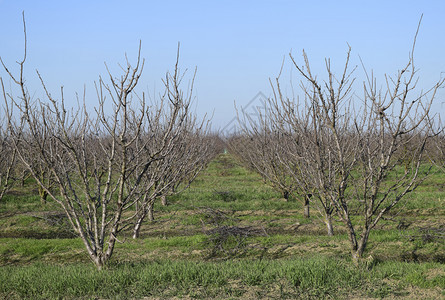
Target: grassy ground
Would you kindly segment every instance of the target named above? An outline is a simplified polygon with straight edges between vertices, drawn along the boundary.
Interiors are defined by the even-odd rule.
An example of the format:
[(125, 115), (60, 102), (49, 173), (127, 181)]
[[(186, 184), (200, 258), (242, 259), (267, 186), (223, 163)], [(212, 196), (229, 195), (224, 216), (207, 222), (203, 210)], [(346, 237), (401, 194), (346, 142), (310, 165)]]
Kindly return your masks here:
[[(335, 237), (326, 237), (324, 226), (313, 209), (311, 219), (303, 219), (301, 203), (295, 199), (286, 202), (257, 175), (244, 169), (228, 155), (219, 155), (185, 192), (169, 198), (170, 205), (164, 207), (159, 204), (155, 205), (155, 221), (145, 223), (139, 240), (132, 240), (129, 232), (122, 236), (123, 244), (118, 244), (113, 259), (107, 269), (101, 272), (96, 271), (88, 259), (81, 241), (73, 235), (58, 207), (50, 202), (42, 206), (31, 181), (23, 188), (15, 188), (0, 204), (0, 298), (14, 299), (103, 298), (110, 299), (145, 298), (324, 298), (417, 298), (436, 299), (445, 298), (445, 241), (436, 234), (445, 230), (445, 176), (437, 172), (430, 176), (421, 187), (407, 197), (402, 205), (383, 221), (370, 237), (366, 263), (357, 268), (350, 261), (347, 237), (341, 223), (335, 222)], [(236, 229), (240, 235), (211, 235), (221, 228)]]

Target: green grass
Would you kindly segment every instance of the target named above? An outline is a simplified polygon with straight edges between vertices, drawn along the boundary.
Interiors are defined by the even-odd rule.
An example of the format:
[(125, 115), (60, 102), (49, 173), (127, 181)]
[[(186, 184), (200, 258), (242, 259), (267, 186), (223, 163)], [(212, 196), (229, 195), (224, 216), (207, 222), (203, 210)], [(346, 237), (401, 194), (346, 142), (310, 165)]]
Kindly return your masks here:
[(364, 266), (357, 268), (348, 261), (332, 258), (315, 257), (306, 259), (297, 259), (252, 261), (248, 260), (219, 262), (198, 262), (163, 260), (158, 260), (140, 263), (124, 263), (113, 265), (102, 271), (95, 270), (93, 266), (87, 264), (65, 265), (48, 265), (40, 263), (21, 267), (4, 267), (0, 269), (0, 296), (12, 299), (25, 299), (96, 298), (117, 299), (140, 298), (150, 296), (156, 297), (189, 296), (196, 298), (221, 298), (233, 296), (242, 297), (254, 294), (258, 297), (291, 298), (345, 298), (349, 296), (362, 297), (384, 297), (392, 294), (403, 295), (406, 287), (432, 288), (445, 289), (445, 267), (439, 264), (424, 264), (385, 262), (378, 263), (370, 270)]
[[(88, 299), (92, 298), (121, 299), (150, 297), (161, 298), (214, 298), (218, 299), (237, 298), (327, 298), (400, 297), (437, 299), (445, 296), (441, 291), (445, 289), (445, 240), (429, 237), (426, 229), (444, 226), (445, 204), (445, 173), (433, 172), (417, 190), (409, 195), (371, 233), (365, 261), (359, 268), (351, 263), (348, 238), (342, 222), (334, 221), (335, 237), (326, 237), (325, 228), (313, 206), (310, 220), (302, 217), (302, 204), (296, 199), (287, 202), (258, 175), (245, 169), (229, 155), (220, 155), (198, 176), (189, 189), (178, 195), (168, 197), (170, 205), (155, 204), (155, 222), (144, 222), (140, 239), (132, 240), (130, 231), (123, 232), (117, 245), (109, 266), (99, 273), (90, 262), (80, 238), (66, 238), (73, 235), (65, 221), (53, 222), (61, 210), (53, 202), (42, 205), (31, 179), (23, 189), (15, 187), (0, 204), (0, 298), (15, 299)], [(206, 232), (218, 225), (211, 224), (205, 213), (208, 207), (226, 215), (227, 219), (218, 221), (220, 225), (254, 228), (266, 233), (244, 238), (238, 252), (215, 252)], [(229, 248), (237, 244), (236, 240), (228, 240), (224, 247)], [(358, 216), (353, 215), (354, 224), (361, 225)]]
[(34, 195), (24, 194), (24, 195), (20, 193), (19, 195), (11, 194), (6, 194), (1, 201), (0, 209), (0, 213), (10, 213), (18, 211), (23, 212), (28, 211), (39, 211), (46, 210), (45, 206), (41, 205), (40, 198), (38, 195)]
[(171, 211), (175, 209), (175, 203), (179, 203), (184, 206), (193, 207), (200, 207), (204, 206), (221, 209), (246, 210), (256, 209), (260, 206), (265, 209), (276, 209), (289, 208), (293, 204), (274, 201), (267, 201), (273, 198), (280, 198), (279, 194), (269, 186), (263, 184), (261, 177), (257, 174), (247, 170), (234, 161), (229, 155), (220, 155), (213, 161), (209, 165), (192, 184), (191, 188), (180, 194), (170, 197), (173, 206), (166, 208)]
[(32, 262), (49, 260), (53, 262), (62, 261), (74, 262), (75, 261), (88, 261), (83, 245), (80, 239), (39, 239), (17, 238), (2, 238), (0, 241), (0, 262), (4, 264), (26, 264)]

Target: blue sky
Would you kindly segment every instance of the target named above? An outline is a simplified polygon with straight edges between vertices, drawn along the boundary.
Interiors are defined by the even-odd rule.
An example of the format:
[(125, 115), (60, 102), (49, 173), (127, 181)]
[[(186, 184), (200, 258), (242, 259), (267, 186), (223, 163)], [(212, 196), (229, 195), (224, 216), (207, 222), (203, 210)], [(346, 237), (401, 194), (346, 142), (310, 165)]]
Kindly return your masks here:
[[(177, 43), (181, 43), (181, 67), (192, 71), (197, 66), (197, 75), (195, 84), (196, 110), (198, 114), (213, 113), (214, 128), (222, 127), (235, 116), (234, 101), (239, 105), (244, 105), (260, 91), (269, 96), (271, 91), (268, 79), (277, 76), (283, 59), (291, 51), (296, 59), (302, 64), (301, 50), (305, 49), (316, 72), (321, 74), (325, 57), (330, 57), (335, 71), (341, 72), (348, 44), (352, 47), (352, 64), (359, 64), (359, 54), (368, 69), (373, 69), (382, 84), (384, 73), (393, 74), (406, 63), (419, 18), (424, 15), (415, 53), (416, 65), (420, 70), (420, 86), (427, 88), (445, 72), (445, 40), (442, 35), (445, 30), (445, 1), (212, 1), (43, 1), (0, 0), (0, 55), (10, 66), (21, 57), (23, 48), (21, 12), (25, 11), (28, 36), (28, 60), (26, 75), (29, 88), (34, 97), (41, 97), (43, 93), (35, 74), (35, 69), (39, 70), (53, 94), (57, 95), (60, 85), (64, 86), (67, 102), (74, 104), (75, 92), (81, 92), (86, 85), (89, 105), (96, 104), (93, 81), (106, 73), (104, 61), (111, 67), (123, 62), (126, 52), (131, 60), (136, 57), (139, 40), (142, 40), (142, 55), (147, 61), (139, 89), (155, 94), (162, 90), (161, 78), (174, 66)], [(295, 75), (287, 58), (284, 67), (285, 81)], [(439, 112), (445, 108), (440, 98), (435, 107)], [(363, 76), (360, 67), (356, 76)], [(355, 86), (360, 94), (361, 83)]]

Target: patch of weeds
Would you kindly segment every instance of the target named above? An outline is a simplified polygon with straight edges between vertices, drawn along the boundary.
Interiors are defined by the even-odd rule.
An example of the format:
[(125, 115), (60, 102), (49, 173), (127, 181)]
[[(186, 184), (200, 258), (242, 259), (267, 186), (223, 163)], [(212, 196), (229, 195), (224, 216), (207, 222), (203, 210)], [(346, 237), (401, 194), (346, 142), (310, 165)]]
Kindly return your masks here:
[(202, 223), (202, 219), (200, 214), (192, 214), (190, 215), (185, 217), (181, 220), (181, 224), (186, 225), (199, 225)]
[(376, 243), (381, 243), (396, 242), (401, 240), (401, 235), (400, 231), (396, 230), (374, 230), (372, 233), (372, 241)]
[(217, 190), (213, 192), (213, 195), (215, 199), (221, 200), (225, 202), (232, 202), (237, 200), (237, 195), (234, 191), (226, 190)]
[(372, 286), (369, 288), (368, 295), (369, 296), (376, 298), (384, 298), (391, 294), (395, 293), (394, 288), (393, 288), (389, 285), (385, 283), (381, 283), (376, 286)]
[(338, 246), (334, 244), (327, 242), (323, 242), (321, 243), (317, 246), (324, 248), (337, 248)]
[(423, 288), (440, 288), (445, 289), (445, 270), (442, 264), (438, 263), (422, 263), (422, 264), (411, 262), (396, 262), (392, 261), (388, 262), (383, 261), (377, 264), (373, 269), (371, 274), (374, 278), (382, 280), (388, 280), (398, 282), (399, 287), (402, 288), (407, 285), (411, 285)]

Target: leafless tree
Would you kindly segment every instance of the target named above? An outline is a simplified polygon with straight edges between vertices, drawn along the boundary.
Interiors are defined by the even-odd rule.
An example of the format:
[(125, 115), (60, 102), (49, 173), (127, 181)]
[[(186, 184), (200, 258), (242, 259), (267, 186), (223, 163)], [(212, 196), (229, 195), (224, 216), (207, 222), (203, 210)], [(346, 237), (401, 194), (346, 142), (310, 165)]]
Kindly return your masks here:
[(445, 126), (442, 122), (440, 114), (437, 118), (429, 118), (430, 127), (433, 132), (432, 143), (427, 147), (428, 159), (432, 161), (433, 163), (440, 171), (445, 172)]
[[(14, 145), (18, 157), (50, 198), (62, 207), (72, 227), (82, 240), (91, 259), (98, 269), (102, 268), (111, 257), (120, 232), (132, 224), (135, 213), (126, 213), (145, 195), (141, 192), (141, 185), (145, 183), (146, 174), (153, 163), (168, 155), (173, 141), (172, 133), (178, 118), (185, 105), (181, 97), (170, 98), (168, 113), (162, 106), (166, 105), (161, 98), (159, 104), (152, 106), (146, 104), (145, 95), (138, 97), (134, 90), (138, 83), (144, 66), (144, 60), (140, 57), (141, 46), (134, 67), (127, 59), (120, 76), (115, 78), (108, 70), (109, 85), (100, 77), (96, 85), (98, 104), (94, 114), (90, 114), (84, 104), (74, 109), (68, 109), (65, 105), (65, 96), (61, 87), (60, 99), (56, 99), (48, 90), (41, 75), (37, 72), (45, 92), (47, 100), (32, 100), (24, 80), (24, 70), (26, 58), (26, 26), (23, 20), (25, 36), (25, 55), (19, 63), (20, 70), (17, 76), (12, 73), (1, 60), (3, 67), (20, 91), (18, 98), (2, 89), (6, 103), (13, 103), (20, 112), (20, 118), (10, 118), (9, 122), (14, 139)], [(30, 157), (36, 157), (49, 170), (58, 188), (53, 190), (39, 175), (38, 170)], [(181, 94), (176, 82), (167, 82), (166, 87), (169, 92), (173, 87), (177, 96)], [(154, 139), (152, 132), (164, 127), (163, 134)], [(79, 102), (86, 103), (85, 94)], [(151, 143), (156, 143), (157, 147), (151, 147)], [(107, 114), (110, 107), (113, 113)], [(175, 74), (179, 71), (176, 64)]]
[[(292, 143), (283, 148), (294, 154), (295, 159), (299, 164), (298, 170), (302, 176), (295, 176), (295, 180), (304, 180), (304, 186), (309, 187), (319, 206), (325, 210), (325, 218), (335, 214), (346, 227), (350, 241), (352, 257), (357, 263), (361, 258), (366, 248), (370, 233), (384, 215), (400, 202), (403, 197), (415, 189), (424, 179), (428, 171), (421, 170), (426, 143), (430, 135), (428, 123), (428, 117), (431, 105), (438, 89), (443, 86), (444, 81), (440, 80), (425, 92), (417, 90), (417, 70), (414, 65), (414, 53), (415, 39), (408, 63), (393, 77), (385, 75), (385, 88), (377, 88), (377, 79), (363, 68), (367, 79), (364, 83), (363, 103), (356, 112), (352, 100), (357, 97), (352, 92), (354, 78), (349, 68), (350, 49), (343, 71), (339, 77), (335, 76), (331, 68), (330, 60), (326, 60), (327, 79), (322, 83), (311, 71), (309, 60), (303, 51), (304, 67), (300, 67), (291, 55), (291, 59), (298, 72), (303, 78), (301, 86), (305, 96), (303, 103), (287, 99), (282, 94), (278, 78), (274, 90), (276, 95), (271, 101), (273, 110), (270, 117), (281, 127), (283, 132), (293, 137)], [(357, 209), (361, 221), (353, 221), (351, 215), (352, 206)]]
[(292, 56), (290, 56), (295, 66), (303, 77), (301, 88), (304, 94), (304, 100), (286, 98), (281, 91), (279, 76), (272, 86), (274, 90), (274, 97), (269, 100), (270, 106), (269, 118), (284, 137), (277, 152), (280, 160), (297, 186), (304, 190), (303, 194), (307, 195), (321, 215), (326, 226), (328, 235), (334, 235), (333, 218), (336, 209), (333, 200), (341, 197), (345, 193), (351, 170), (355, 167), (358, 146), (359, 134), (351, 134), (349, 128), (355, 122), (350, 106), (349, 99), (352, 85), (354, 81), (351, 77), (353, 71), (348, 70), (349, 57), (348, 53), (345, 67), (340, 80), (335, 80), (330, 67), (330, 62), (326, 59), (326, 66), (329, 80), (323, 84), (319, 84), (313, 75), (306, 55), (303, 51), (305, 62), (305, 71), (296, 64)]
[(386, 91), (378, 88), (376, 78), (366, 72), (367, 80), (364, 85), (364, 101), (366, 110), (363, 115), (364, 133), (361, 145), (362, 149), (358, 161), (359, 176), (353, 179), (357, 182), (354, 191), (355, 198), (361, 203), (363, 223), (360, 236), (357, 236), (349, 216), (345, 209), (340, 209), (344, 202), (343, 200), (336, 204), (340, 217), (348, 226), (352, 253), (354, 260), (360, 259), (366, 247), (370, 232), (385, 214), (398, 204), (405, 195), (413, 191), (425, 178), (431, 167), (427, 167), (422, 171), (421, 167), (427, 142), (431, 135), (431, 129), (428, 122), (431, 105), (436, 96), (437, 91), (443, 86), (444, 80), (440, 79), (427, 91), (417, 89), (417, 70), (414, 64), (414, 50), (420, 23), (417, 30), (408, 62), (395, 76), (385, 76)]
[[(209, 128), (209, 122), (205, 119), (199, 122), (196, 117), (190, 112), (189, 108), (192, 98), (192, 85), (187, 95), (178, 92), (180, 88), (175, 85), (180, 83), (179, 74), (175, 73), (172, 77), (167, 77), (165, 82), (166, 88), (166, 95), (172, 102), (172, 99), (179, 99), (183, 104), (182, 110), (178, 113), (177, 122), (170, 130), (171, 142), (168, 146), (168, 151), (161, 160), (154, 161), (150, 166), (148, 171), (142, 180), (144, 180), (143, 189), (139, 192), (143, 195), (136, 204), (137, 214), (133, 230), (133, 238), (137, 238), (144, 220), (148, 216), (149, 220), (154, 220), (154, 201), (160, 198), (166, 200), (166, 196), (179, 192), (187, 188), (200, 172), (214, 156), (213, 143), (209, 143), (209, 140), (205, 139)], [(173, 83), (172, 87), (167, 84)]]
[(229, 138), (227, 143), (229, 148), (229, 151), (249, 169), (260, 174), (266, 182), (270, 184), (274, 189), (280, 193), (287, 202), (290, 196), (296, 189), (294, 181), (290, 177), (286, 169), (279, 160), (278, 156), (279, 146), (281, 142), (280, 137), (271, 132), (270, 128), (264, 128), (263, 124), (250, 127), (249, 121), (244, 120), (240, 122), (244, 124), (243, 129), (243, 134)]
[[(7, 115), (0, 119), (0, 201), (2, 200), (5, 194), (13, 185), (16, 179), (15, 169), (16, 161), (16, 151), (13, 146), (13, 142), (10, 130), (10, 126), (8, 124), (8, 119), (12, 113), (11, 109), (6, 108), (4, 111)], [(1, 84), (3, 88), (3, 82), (0, 77)], [(6, 106), (9, 104), (5, 102)]]
[[(260, 172), (256, 169), (255, 164), (252, 163), (251, 158), (251, 148), (257, 149), (254, 145), (255, 139), (250, 138), (246, 135), (239, 133), (237, 133), (225, 138), (228, 152), (232, 155), (246, 168), (251, 171), (258, 173), (262, 178), (264, 183), (268, 183), (266, 177)], [(281, 192), (280, 190), (277, 192)]]
[(195, 127), (194, 131), (186, 130), (183, 132), (182, 136), (178, 141), (173, 152), (169, 157), (170, 160), (168, 176), (165, 176), (166, 181), (170, 182), (168, 189), (160, 196), (162, 205), (168, 205), (167, 196), (171, 196), (182, 192), (187, 189), (197, 176), (217, 154), (221, 152), (221, 145), (217, 136), (211, 136), (208, 132), (208, 124), (201, 123), (200, 127)]
[(437, 159), (438, 163), (437, 163), (444, 171), (445, 169), (445, 135), (442, 133), (437, 136), (435, 140), (436, 143), (435, 144), (437, 148)]
[[(306, 218), (310, 218), (309, 201), (311, 194), (306, 193), (308, 189), (301, 187), (301, 182), (296, 181), (291, 175), (297, 173), (299, 166), (291, 163), (291, 157), (288, 157), (289, 152), (283, 152), (282, 148), (284, 144), (288, 144), (289, 134), (284, 132), (280, 129), (281, 124), (276, 123), (276, 118), (272, 115), (275, 110), (267, 105), (262, 110), (258, 110), (254, 116), (244, 113), (238, 117), (238, 121), (241, 128), (241, 134), (229, 138), (227, 143), (230, 150), (234, 155), (250, 169), (260, 174), (266, 182), (270, 184), (273, 188), (282, 194), (283, 198), (287, 201), (292, 194), (303, 203), (303, 213)], [(270, 100), (268, 104), (278, 108)]]
[[(163, 163), (164, 168), (162, 168), (161, 176), (154, 186), (163, 188), (158, 190), (156, 197), (148, 206), (148, 216), (150, 221), (154, 221), (154, 211), (153, 207), (156, 200), (160, 199), (163, 206), (168, 206), (167, 197), (181, 193), (187, 189), (197, 176), (215, 156), (213, 139), (205, 139), (204, 132), (187, 133), (187, 135), (178, 140), (172, 152)], [(133, 237), (137, 237), (139, 233), (135, 229)]]
[[(35, 173), (35, 175), (39, 177), (39, 181), (34, 183), (36, 185), (40, 199), (42, 204), (46, 204), (48, 196), (47, 191), (44, 186), (45, 186), (50, 190), (56, 189), (56, 183), (52, 174), (50, 170), (45, 162), (41, 160), (40, 156), (35, 153), (32, 149), (22, 149), (21, 154), (27, 156), (26, 161), (31, 165)], [(16, 164), (16, 168), (21, 174), (21, 183), (22, 187), (24, 187), (26, 179), (32, 176), (32, 175), (26, 165), (23, 164), (21, 160), (17, 160)], [(45, 183), (43, 187), (39, 182)]]

